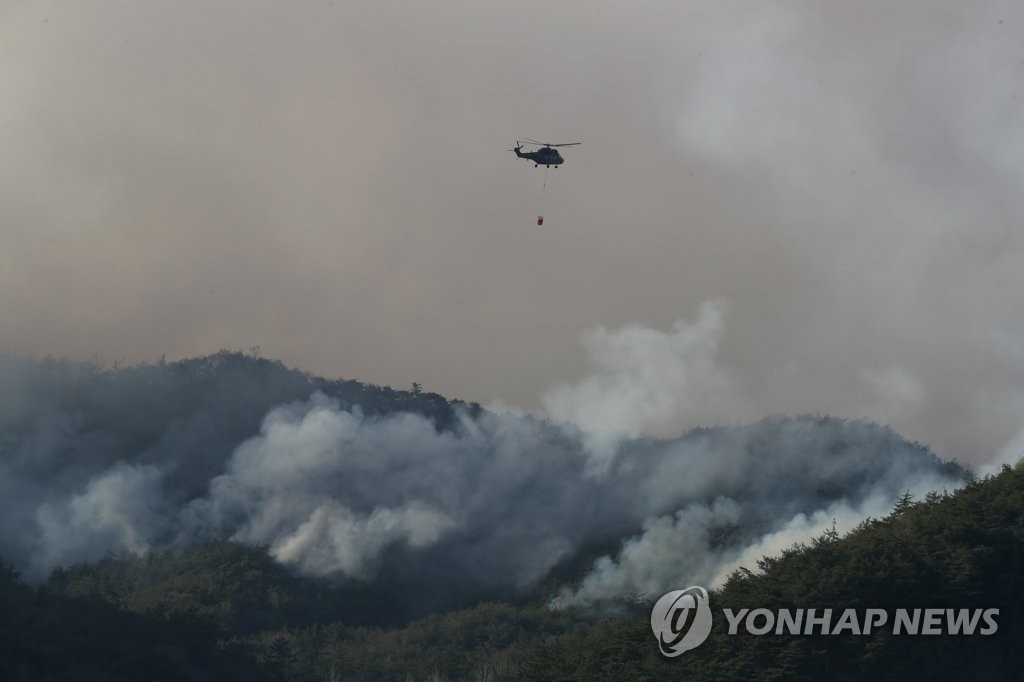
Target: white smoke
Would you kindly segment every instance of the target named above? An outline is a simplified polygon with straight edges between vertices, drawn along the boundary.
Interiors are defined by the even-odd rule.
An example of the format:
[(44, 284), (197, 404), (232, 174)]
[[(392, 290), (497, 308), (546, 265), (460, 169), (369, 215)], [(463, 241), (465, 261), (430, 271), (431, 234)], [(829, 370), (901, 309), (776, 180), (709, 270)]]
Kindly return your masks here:
[(839, 535), (846, 534), (868, 517), (879, 518), (888, 514), (892, 508), (892, 500), (882, 496), (874, 496), (854, 505), (846, 501), (841, 501), (809, 514), (799, 513), (772, 532), (768, 533), (744, 548), (732, 551), (733, 558), (719, 566), (716, 574), (709, 579), (709, 583), (713, 588), (723, 585), (730, 575), (739, 568), (757, 571), (757, 561), (766, 556), (776, 556), (798, 544), (806, 544), (813, 538), (822, 536), (825, 532), (834, 530)]
[(306, 571), (319, 575), (341, 574), (350, 577), (366, 579), (372, 576), (373, 562), (385, 547), (401, 541), (414, 549), (432, 546), (454, 523), (444, 515), (415, 502), (399, 509), (377, 508), (368, 515), (360, 517), (339, 503), (331, 500), (320, 505), (293, 532), (275, 540), (270, 552), (283, 563), (301, 565)]
[(551, 417), (578, 427), (593, 456), (593, 469), (601, 473), (607, 470), (622, 440), (643, 435), (661, 437), (676, 435), (704, 419), (706, 424), (721, 420), (723, 406), (738, 402), (734, 380), (717, 362), (718, 348), (724, 330), (725, 304), (721, 300), (701, 304), (694, 322), (679, 319), (668, 333), (634, 324), (612, 331), (602, 327), (588, 331), (582, 338), (593, 373), (575, 384), (557, 386), (544, 395), (544, 405)]
[[(669, 589), (680, 581), (712, 583), (737, 561), (796, 536), (828, 515), (852, 520), (924, 481), (941, 480), (946, 469), (925, 449), (876, 424), (823, 417), (771, 418), (744, 426), (702, 428), (677, 436), (719, 400), (734, 401), (737, 382), (714, 362), (722, 330), (722, 305), (707, 304), (692, 323), (680, 322), (669, 333), (633, 328), (594, 335), (595, 376), (556, 390), (551, 404), (576, 414), (587, 427), (558, 426), (529, 415), (453, 409), (445, 424), (409, 410), (370, 413), (322, 392), (257, 410), (249, 401), (263, 394), (285, 395), (268, 378), (254, 379), (259, 362), (230, 360), (227, 371), (201, 365), (194, 376), (172, 365), (73, 378), (75, 400), (67, 405), (37, 397), (55, 376), (44, 366), (27, 370), (19, 400), (10, 401), (0, 469), (0, 552), (35, 580), (61, 564), (94, 560), (110, 552), (142, 553), (204, 540), (230, 540), (267, 547), (277, 559), (303, 573), (409, 590), (445, 606), (480, 598), (529, 593), (561, 564), (578, 569), (601, 557), (578, 585), (564, 593), (569, 604)], [(293, 394), (309, 388), (309, 378), (282, 368), (273, 377)], [(242, 415), (264, 414), (250, 426)], [(391, 392), (390, 402), (412, 397)], [(608, 429), (596, 414), (615, 420)]]
[[(634, 325), (613, 331), (600, 328), (584, 336), (592, 373), (572, 386), (559, 386), (544, 397), (548, 412), (581, 428), (581, 437), (592, 457), (589, 472), (608, 473), (620, 444), (641, 436), (666, 436), (746, 408), (735, 378), (716, 362), (724, 331), (724, 301), (703, 303), (693, 324), (679, 319), (669, 333)], [(715, 538), (723, 529), (748, 519), (739, 501), (720, 496), (711, 504), (690, 504), (672, 514), (645, 518), (641, 533), (626, 540), (615, 556), (601, 556), (577, 588), (563, 589), (557, 600), (563, 605), (581, 604), (634, 594), (650, 597), (683, 584), (720, 585), (737, 567), (754, 567), (761, 556), (776, 553), (819, 534), (831, 521), (849, 529), (867, 517), (888, 514), (893, 496), (862, 490), (863, 497), (825, 502), (821, 508), (800, 511), (788, 518), (781, 508), (767, 510), (768, 518), (754, 538), (740, 543), (716, 544)], [(653, 500), (677, 499), (680, 492), (698, 499), (729, 488), (737, 478), (751, 475), (767, 464), (756, 451), (740, 448), (730, 451), (693, 444), (660, 463), (646, 493)], [(925, 409), (926, 390), (904, 367), (892, 366), (882, 369), (864, 368), (859, 374), (869, 398), (849, 411), (884, 424), (909, 421)], [(820, 436), (804, 423), (787, 423), (785, 439), (794, 448), (769, 463), (784, 470), (821, 466), (810, 458)], [(933, 489), (954, 489), (960, 482), (947, 477), (923, 475), (904, 478), (902, 484), (920, 494)]]
[[(893, 506), (892, 495), (870, 494), (854, 500), (838, 500), (811, 512), (798, 512), (787, 520), (783, 514), (774, 516), (766, 526), (770, 529), (745, 542), (722, 542), (723, 532), (735, 525), (749, 520), (740, 503), (728, 498), (719, 498), (711, 505), (690, 505), (671, 515), (650, 518), (644, 521), (641, 533), (626, 539), (615, 557), (605, 555), (595, 561), (591, 570), (578, 587), (562, 589), (557, 602), (564, 606), (585, 604), (630, 596), (654, 597), (678, 586), (691, 583), (717, 588), (722, 586), (733, 572), (741, 568), (757, 571), (757, 561), (766, 556), (776, 556), (798, 544), (805, 544), (829, 531), (844, 535), (869, 518), (880, 518), (889, 514)], [(919, 499), (930, 491), (953, 491), (961, 483), (948, 477), (921, 474), (918, 478), (905, 478), (910, 493)]]
[(458, 447), (450, 436), (439, 434), (428, 420), (405, 412), (385, 421), (367, 421), (359, 410), (345, 411), (323, 393), (315, 393), (307, 403), (281, 406), (268, 413), (259, 435), (241, 444), (227, 464), (227, 471), (211, 481), (209, 495), (190, 504), (184, 511), (186, 538), (195, 533), (216, 537), (227, 535), (240, 542), (269, 545), (273, 555), (285, 563), (297, 565), (310, 574), (368, 578), (381, 551), (399, 542), (416, 549), (433, 545), (457, 524), (454, 520), (421, 500), (391, 501), (391, 507), (373, 501), (373, 490), (358, 491), (365, 494), (367, 511), (357, 512), (335, 499), (348, 477), (361, 475), (379, 479), (384, 487), (420, 458), (428, 458)]
[(637, 594), (648, 597), (663, 593), (672, 586), (687, 583), (707, 585), (721, 568), (722, 554), (709, 545), (709, 532), (737, 523), (742, 517), (740, 505), (730, 499), (718, 499), (712, 505), (692, 504), (674, 514), (647, 519), (643, 524), (641, 533), (626, 540), (615, 560), (607, 555), (596, 560), (591, 571), (576, 590), (563, 589), (558, 601), (566, 607)]
[(133, 466), (120, 462), (87, 482), (82, 492), (73, 494), (65, 500), (41, 503), (36, 512), (36, 528), (39, 534), (29, 560), (29, 574), (44, 573), (54, 566), (75, 561), (91, 561), (101, 558), (107, 551), (122, 550), (139, 555), (150, 549), (154, 541), (169, 525), (170, 511), (160, 487), (160, 472), (153, 466)]

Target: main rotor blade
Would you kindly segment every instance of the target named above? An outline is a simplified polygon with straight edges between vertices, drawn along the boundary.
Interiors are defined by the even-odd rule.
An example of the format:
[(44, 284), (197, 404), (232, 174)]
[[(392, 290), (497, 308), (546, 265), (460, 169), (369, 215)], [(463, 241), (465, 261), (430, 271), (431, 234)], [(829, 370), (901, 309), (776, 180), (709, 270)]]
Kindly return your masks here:
[(573, 146), (583, 144), (579, 142), (571, 143), (560, 143), (558, 144), (542, 142), (526, 138), (522, 140), (531, 144), (539, 145), (549, 147), (554, 147)]

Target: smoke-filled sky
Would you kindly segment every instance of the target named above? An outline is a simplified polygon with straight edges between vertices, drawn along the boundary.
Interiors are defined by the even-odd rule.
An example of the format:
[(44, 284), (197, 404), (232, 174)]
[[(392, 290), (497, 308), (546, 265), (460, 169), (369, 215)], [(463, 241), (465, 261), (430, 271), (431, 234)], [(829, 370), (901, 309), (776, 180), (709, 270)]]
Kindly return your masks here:
[[(401, 2), (200, 0), (142, 2), (7, 0), (0, 12), (0, 347), (17, 353), (138, 362), (253, 346), (311, 372), (427, 389), (485, 403), (497, 400), (580, 422), (598, 440), (611, 419), (663, 436), (699, 424), (750, 421), (770, 413), (817, 412), (876, 419), (967, 463), (982, 464), (1021, 439), (1024, 369), (1022, 186), (1024, 175), (1024, 8), (1019, 3), (910, 0), (840, 3), (705, 0), (681, 2)], [(545, 173), (505, 151), (521, 137), (585, 144), (567, 150), (565, 167)], [(623, 373), (644, 378), (638, 398), (654, 409), (628, 414)]]

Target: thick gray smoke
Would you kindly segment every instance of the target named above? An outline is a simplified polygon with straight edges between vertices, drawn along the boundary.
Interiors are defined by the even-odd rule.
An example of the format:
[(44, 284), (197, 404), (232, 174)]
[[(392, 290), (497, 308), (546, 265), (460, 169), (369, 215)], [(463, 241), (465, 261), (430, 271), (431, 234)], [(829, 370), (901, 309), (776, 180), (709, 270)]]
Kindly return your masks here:
[(598, 328), (585, 334), (583, 340), (591, 365), (591, 374), (575, 385), (561, 385), (549, 391), (544, 400), (546, 410), (553, 418), (577, 425), (593, 458), (593, 471), (605, 470), (622, 440), (643, 435), (667, 436), (678, 435), (681, 424), (708, 425), (730, 414), (743, 402), (729, 373), (718, 362), (717, 354), (724, 329), (725, 304), (719, 300), (702, 304), (695, 321), (678, 320), (669, 333), (637, 325), (631, 325), (614, 331)]
[[(713, 583), (738, 564), (820, 532), (834, 516), (847, 528), (866, 514), (880, 514), (907, 488), (955, 486), (957, 469), (943, 465), (926, 450), (873, 423), (817, 417), (769, 418), (748, 425), (697, 429), (673, 438), (650, 438), (629, 419), (614, 423), (607, 433), (445, 402), (436, 396), (315, 379), (266, 360), (225, 354), (179, 363), (106, 371), (79, 365), (1, 357), (0, 553), (37, 580), (59, 565), (94, 560), (110, 552), (135, 553), (215, 538), (265, 545), (277, 559), (307, 574), (431, 595), (436, 609), (481, 596), (521, 595), (552, 579), (564, 586), (561, 598), (571, 604), (657, 591), (687, 582)], [(683, 347), (669, 381), (703, 390), (724, 389), (701, 333), (715, 334), (717, 312), (709, 306), (691, 326), (682, 321), (665, 337)], [(597, 376), (555, 391), (552, 404), (570, 405), (585, 417), (593, 412), (585, 396), (609, 406), (617, 395), (629, 402), (630, 378), (610, 350), (595, 367), (620, 367), (607, 396), (592, 388), (606, 381)], [(630, 329), (605, 333), (601, 345), (624, 352), (623, 340), (636, 335), (645, 348), (657, 335)], [(666, 407), (663, 420), (642, 422), (645, 429), (663, 429), (678, 416)], [(681, 394), (675, 404), (685, 411), (693, 398)], [(661, 403), (671, 390), (641, 397)]]

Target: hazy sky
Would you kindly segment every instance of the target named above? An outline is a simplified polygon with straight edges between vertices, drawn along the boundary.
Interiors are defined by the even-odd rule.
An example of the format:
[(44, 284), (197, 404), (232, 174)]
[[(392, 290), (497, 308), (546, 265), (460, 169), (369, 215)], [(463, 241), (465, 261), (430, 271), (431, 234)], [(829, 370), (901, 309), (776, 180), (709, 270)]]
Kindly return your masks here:
[[(264, 354), (316, 373), (429, 390), (486, 403), (496, 400), (598, 425), (620, 405), (593, 395), (640, 387), (628, 423), (643, 431), (676, 433), (695, 424), (744, 422), (771, 413), (817, 412), (877, 419), (949, 456), (977, 464), (1014, 449), (1024, 423), (1024, 5), (1012, 2), (875, 1), (843, 3), (706, 0), (702, 2), (255, 1), (251, 0), (106, 1), (5, 0), (0, 12), (0, 348), (18, 353), (139, 362), (260, 345)], [(505, 151), (521, 137), (585, 143), (547, 174)]]

